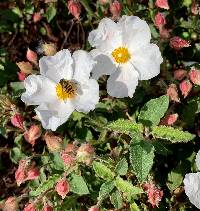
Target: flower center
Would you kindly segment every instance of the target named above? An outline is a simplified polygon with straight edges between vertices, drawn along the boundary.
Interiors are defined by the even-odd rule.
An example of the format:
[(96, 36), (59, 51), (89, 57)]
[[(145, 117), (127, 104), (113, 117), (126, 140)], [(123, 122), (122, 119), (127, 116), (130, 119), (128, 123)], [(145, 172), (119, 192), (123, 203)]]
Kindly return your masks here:
[(113, 58), (114, 56), (115, 62), (120, 63), (126, 63), (131, 57), (131, 56), (127, 48), (125, 47), (120, 47), (116, 48), (112, 53)]
[(75, 97), (77, 94), (77, 86), (75, 82), (69, 80), (63, 79), (61, 79), (59, 83), (56, 86), (56, 91), (57, 97), (61, 100), (71, 99)]

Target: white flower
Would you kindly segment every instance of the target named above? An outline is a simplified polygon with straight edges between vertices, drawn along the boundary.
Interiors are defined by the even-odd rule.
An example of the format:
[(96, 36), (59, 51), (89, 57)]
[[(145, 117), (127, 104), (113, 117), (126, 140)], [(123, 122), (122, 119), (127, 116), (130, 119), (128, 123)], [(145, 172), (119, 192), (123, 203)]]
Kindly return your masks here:
[[(184, 184), (185, 192), (189, 199), (191, 203), (195, 205), (199, 210), (200, 208), (200, 172), (196, 173), (192, 173), (186, 174), (184, 180), (183, 179)], [(196, 164), (199, 170), (200, 170), (200, 149), (196, 157)]]
[(160, 52), (158, 46), (154, 44), (150, 44), (151, 34), (150, 29), (146, 22), (135, 16), (124, 16), (116, 23), (108, 18), (103, 18), (99, 24), (98, 28), (90, 32), (88, 40), (91, 45), (97, 49), (92, 50), (91, 55), (96, 59), (97, 63), (92, 71), (93, 75), (93, 78), (97, 79), (103, 75), (110, 75), (110, 76), (107, 82), (107, 91), (111, 96), (120, 98), (130, 96), (128, 97), (132, 97), (139, 80), (147, 80), (152, 78), (159, 74), (160, 70), (160, 65), (163, 60)]
[(92, 58), (89, 54), (82, 50), (74, 52), (72, 56), (69, 51), (65, 49), (57, 53), (53, 56), (45, 56), (41, 58), (39, 62), (40, 72), (41, 75), (31, 75), (25, 79), (24, 83), (26, 90), (26, 92), (22, 94), (21, 100), (29, 105), (39, 105), (35, 110), (45, 129), (50, 129), (54, 131), (67, 120), (73, 111), (76, 110), (82, 112), (88, 112), (94, 109), (99, 99), (99, 87), (97, 81), (93, 79), (89, 79), (91, 71), (96, 62)]

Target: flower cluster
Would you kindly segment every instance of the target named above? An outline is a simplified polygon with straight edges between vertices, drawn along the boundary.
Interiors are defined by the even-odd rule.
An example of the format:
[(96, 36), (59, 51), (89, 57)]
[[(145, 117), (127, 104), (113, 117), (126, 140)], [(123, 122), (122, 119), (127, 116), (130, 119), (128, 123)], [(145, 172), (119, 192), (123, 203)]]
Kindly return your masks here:
[[(88, 112), (94, 109), (99, 100), (99, 87), (96, 80), (103, 75), (110, 75), (107, 84), (107, 91), (109, 95), (120, 98), (127, 97), (132, 97), (138, 84), (138, 80), (148, 80), (159, 74), (160, 70), (160, 65), (163, 61), (158, 46), (150, 43), (151, 35), (150, 29), (146, 22), (135, 16), (123, 16), (117, 23), (108, 18), (102, 19), (97, 29), (90, 32), (88, 40), (91, 46), (95, 48), (89, 53), (82, 50), (75, 51), (72, 55), (67, 49), (62, 50), (51, 56), (44, 56), (39, 61), (40, 75), (29, 75), (24, 81), (26, 92), (22, 94), (21, 100), (28, 105), (39, 105), (35, 110), (45, 129), (50, 129), (54, 131), (67, 120), (74, 110), (81, 112)], [(30, 50), (27, 54), (28, 60), (37, 65), (37, 61), (35, 56)], [(71, 9), (72, 14), (75, 11)], [(92, 78), (90, 76), (91, 72)]]

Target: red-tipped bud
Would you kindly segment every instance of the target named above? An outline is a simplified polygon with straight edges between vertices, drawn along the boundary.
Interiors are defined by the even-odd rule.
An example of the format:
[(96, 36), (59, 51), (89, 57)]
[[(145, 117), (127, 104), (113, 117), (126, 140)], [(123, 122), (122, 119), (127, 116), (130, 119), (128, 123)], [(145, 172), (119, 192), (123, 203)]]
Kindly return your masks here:
[(167, 90), (167, 97), (168, 95), (171, 101), (180, 102), (180, 100), (178, 94), (177, 88), (175, 84), (170, 84)]
[(174, 79), (179, 80), (183, 80), (187, 75), (187, 71), (183, 69), (177, 69), (179, 70), (175, 70), (174, 73)]
[(167, 9), (168, 11), (169, 7), (168, 0), (156, 0), (155, 5), (160, 8)]
[(33, 69), (32, 64), (28, 62), (20, 62), (16, 63), (22, 73), (29, 74), (31, 74)]
[(62, 179), (60, 179), (57, 183), (55, 189), (58, 194), (62, 197), (63, 200), (69, 192), (70, 191), (70, 187), (68, 181), (64, 178)]
[(23, 211), (38, 211), (38, 210), (34, 203), (30, 203), (26, 204)]
[(185, 47), (189, 47), (190, 46), (189, 42), (177, 36), (176, 36), (170, 39), (170, 47), (178, 51)]
[(53, 211), (53, 207), (47, 204), (42, 208), (42, 211)]
[(25, 140), (33, 146), (35, 145), (35, 141), (41, 136), (41, 128), (37, 125), (32, 125), (29, 130), (24, 133), (24, 136)]
[(42, 16), (40, 12), (37, 12), (33, 14), (33, 21), (34, 23), (39, 22), (42, 18)]
[(81, 5), (79, 1), (75, 0), (69, 0), (67, 6), (69, 11), (75, 18), (79, 20), (79, 19), (81, 12)]
[(113, 0), (115, 1), (112, 3), (110, 3), (110, 11), (112, 15), (112, 16), (114, 19), (118, 19), (121, 13), (122, 7), (121, 3), (117, 0)]
[(86, 165), (90, 165), (93, 159), (95, 150), (90, 144), (83, 144), (78, 148), (77, 153), (77, 160), (80, 162), (82, 162), (86, 164)]
[(19, 81), (24, 81), (27, 75), (25, 73), (21, 72), (17, 72)]
[(99, 207), (95, 205), (95, 206), (90, 207), (88, 210), (89, 211), (99, 211), (100, 210)]
[(3, 206), (3, 209), (1, 210), (6, 211), (14, 211), (19, 210), (18, 203), (15, 197), (11, 197), (7, 198)]
[(162, 119), (161, 118), (160, 124), (163, 125), (173, 125), (176, 121), (178, 117), (178, 116), (177, 112), (176, 114), (172, 114), (168, 115)]
[(35, 64), (36, 66), (38, 62), (37, 61), (38, 58), (36, 53), (28, 48), (26, 55), (27, 60)]
[(194, 83), (196, 85), (200, 85), (200, 70), (193, 68), (192, 68), (189, 73), (189, 77), (192, 83)]
[(49, 151), (53, 152), (58, 151), (61, 149), (61, 145), (62, 141), (61, 137), (53, 135), (52, 133), (46, 132), (44, 136), (44, 139), (46, 143), (49, 150)]
[(189, 80), (186, 80), (182, 81), (179, 85), (179, 87), (183, 96), (185, 97), (183, 98), (186, 98), (190, 92), (192, 88), (192, 85), (190, 81)]
[(166, 24), (166, 20), (164, 15), (162, 13), (158, 12), (155, 17), (155, 25), (157, 28), (161, 28)]
[(12, 125), (20, 129), (24, 130), (24, 119), (22, 115), (18, 113), (16, 113), (11, 117), (11, 121)]

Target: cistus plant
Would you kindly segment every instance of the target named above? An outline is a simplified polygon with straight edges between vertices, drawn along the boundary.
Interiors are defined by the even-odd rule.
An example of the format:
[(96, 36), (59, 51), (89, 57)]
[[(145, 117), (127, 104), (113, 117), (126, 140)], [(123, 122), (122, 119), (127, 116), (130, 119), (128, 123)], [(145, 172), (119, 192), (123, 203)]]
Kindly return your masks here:
[(77, 210), (84, 211), (125, 210), (129, 211), (150, 210), (193, 210), (200, 209), (200, 179), (199, 175), (200, 165), (199, 139), (200, 133), (199, 121), (200, 89), (200, 34), (199, 3), (195, 0), (191, 1), (153, 0), (148, 1), (114, 0), (55, 0), (31, 1), (1, 1), (0, 6), (0, 33), (1, 38), (0, 61), (0, 201), (0, 209), (4, 211), (44, 211)]

